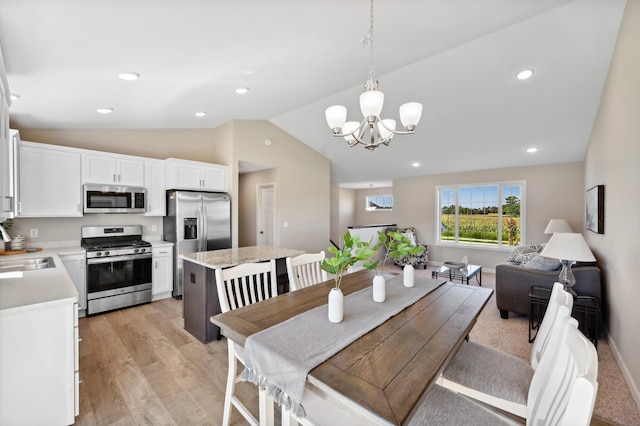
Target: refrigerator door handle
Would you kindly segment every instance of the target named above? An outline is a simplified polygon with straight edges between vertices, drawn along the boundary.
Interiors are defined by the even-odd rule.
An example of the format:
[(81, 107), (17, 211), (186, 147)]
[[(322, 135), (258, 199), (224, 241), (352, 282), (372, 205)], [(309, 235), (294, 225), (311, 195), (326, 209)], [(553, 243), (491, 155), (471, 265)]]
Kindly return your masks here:
[(204, 231), (204, 227), (202, 210), (203, 206), (198, 206), (197, 211), (197, 226), (199, 235), (198, 240), (198, 251), (203, 251), (203, 240), (202, 235)]
[(207, 251), (208, 228), (207, 211), (206, 207), (203, 203), (202, 210), (203, 229), (202, 236), (202, 243), (203, 247), (202, 251)]

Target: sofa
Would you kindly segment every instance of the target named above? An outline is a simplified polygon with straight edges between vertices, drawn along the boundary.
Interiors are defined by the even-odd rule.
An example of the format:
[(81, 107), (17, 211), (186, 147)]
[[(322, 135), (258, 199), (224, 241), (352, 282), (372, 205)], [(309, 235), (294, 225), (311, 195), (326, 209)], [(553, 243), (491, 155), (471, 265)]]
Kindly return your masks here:
[[(541, 258), (539, 254), (544, 245), (540, 245), (536, 251), (523, 256), (516, 256), (512, 253), (507, 262), (496, 265), (495, 288), (496, 304), (502, 318), (507, 319), (510, 311), (516, 313), (528, 316), (530, 312), (529, 303), (529, 294), (531, 287), (539, 287), (551, 290), (554, 283), (558, 280), (561, 269), (560, 262), (554, 259), (542, 258), (541, 262), (546, 264), (542, 269), (532, 260)], [(579, 296), (593, 296), (601, 303), (601, 272), (595, 263), (577, 263), (572, 266), (572, 271), (575, 277), (576, 282), (573, 289)]]
[(423, 247), (423, 251), (415, 256), (408, 256), (398, 259), (394, 259), (394, 263), (399, 266), (404, 266), (409, 264), (413, 266), (414, 268), (418, 267), (427, 268), (428, 260), (428, 248), (426, 244), (418, 243), (416, 240), (416, 232), (415, 228), (411, 227), (404, 228), (388, 227), (385, 232), (394, 231), (398, 231), (404, 234), (408, 237), (411, 242), (411, 246), (419, 246)]

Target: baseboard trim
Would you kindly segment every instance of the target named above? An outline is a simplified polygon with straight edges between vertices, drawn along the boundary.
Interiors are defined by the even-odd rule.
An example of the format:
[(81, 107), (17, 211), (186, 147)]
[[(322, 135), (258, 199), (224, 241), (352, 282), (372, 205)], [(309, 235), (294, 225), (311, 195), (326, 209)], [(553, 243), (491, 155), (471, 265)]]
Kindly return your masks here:
[(606, 329), (607, 341), (617, 362), (623, 376), (633, 398), (640, 412), (640, 390), (637, 385), (634, 381), (613, 339), (612, 339), (608, 329)]

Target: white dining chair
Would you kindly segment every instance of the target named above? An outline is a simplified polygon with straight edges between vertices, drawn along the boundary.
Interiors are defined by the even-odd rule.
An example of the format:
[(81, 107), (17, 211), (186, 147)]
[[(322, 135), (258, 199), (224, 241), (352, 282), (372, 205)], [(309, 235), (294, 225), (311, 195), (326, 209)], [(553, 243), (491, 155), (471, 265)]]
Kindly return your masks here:
[[(588, 426), (591, 420), (598, 385), (597, 380), (598, 361), (596, 347), (577, 329), (577, 322), (574, 318), (568, 317), (561, 320), (561, 338), (558, 346), (548, 350), (535, 371), (529, 388), (525, 418), (528, 425)], [(514, 424), (514, 421), (477, 403), (470, 399), (438, 385), (432, 385), (426, 392), (423, 401), (408, 425), (419, 425), (436, 424), (440, 426), (468, 424), (485, 425)]]
[(286, 257), (286, 263), (289, 283), (289, 287), (291, 291), (317, 284), (328, 280), (328, 276), (327, 272), (320, 268), (325, 256), (325, 252), (321, 251), (318, 253), (307, 253), (294, 257)]
[[(219, 268), (215, 270), (216, 285), (222, 313), (277, 296), (276, 267), (275, 259), (264, 263), (246, 263), (231, 268), (223, 269)], [(227, 338), (228, 348), (228, 358), (229, 364), (224, 406), (223, 420), (222, 425), (229, 426), (232, 405), (236, 407), (249, 423), (255, 426), (259, 425), (259, 420), (255, 418), (243, 403), (234, 395), (235, 385), (239, 380), (237, 361), (240, 361), (244, 366), (243, 348)], [(260, 405), (262, 410), (264, 394), (260, 391)]]
[(436, 382), (442, 386), (523, 418), (526, 414), (529, 388), (534, 373), (547, 349), (556, 345), (562, 334), (562, 319), (570, 316), (574, 298), (566, 291), (561, 283), (556, 282), (553, 287), (548, 306), (532, 348), (530, 363), (485, 345), (474, 342), (464, 342), (456, 355)]

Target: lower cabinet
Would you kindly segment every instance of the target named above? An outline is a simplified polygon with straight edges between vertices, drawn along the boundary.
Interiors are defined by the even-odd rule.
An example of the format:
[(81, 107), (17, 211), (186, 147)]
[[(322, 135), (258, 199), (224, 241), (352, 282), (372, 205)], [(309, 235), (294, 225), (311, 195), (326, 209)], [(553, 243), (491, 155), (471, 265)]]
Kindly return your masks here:
[(173, 289), (173, 247), (169, 246), (162, 246), (160, 247), (153, 247), (152, 254), (153, 267), (152, 272), (152, 297), (154, 301), (170, 297)]
[(85, 315), (87, 302), (86, 285), (86, 253), (78, 254), (61, 254), (59, 256), (66, 270), (73, 282), (79, 294), (79, 303), (80, 317)]
[(0, 315), (0, 334), (2, 341), (0, 350), (0, 425), (69, 425), (75, 423), (75, 417), (79, 412), (79, 379), (78, 328), (77, 303), (70, 301), (31, 307), (9, 313), (5, 312)]

